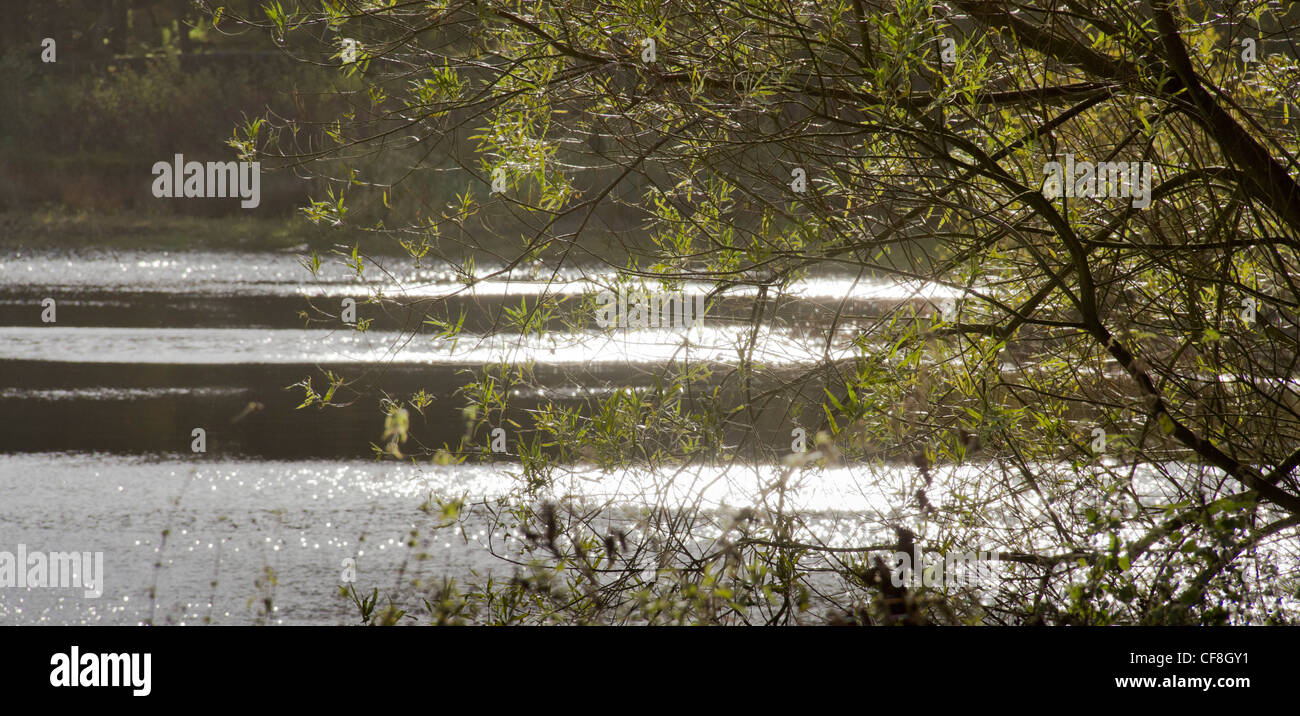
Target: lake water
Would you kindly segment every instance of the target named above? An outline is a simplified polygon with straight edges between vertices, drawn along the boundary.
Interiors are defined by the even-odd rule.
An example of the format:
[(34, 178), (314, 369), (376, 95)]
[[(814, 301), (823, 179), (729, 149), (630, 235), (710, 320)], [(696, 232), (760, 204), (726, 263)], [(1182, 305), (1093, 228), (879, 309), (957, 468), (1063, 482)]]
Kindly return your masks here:
[[(419, 506), (430, 496), (482, 499), (505, 493), (518, 469), (512, 465), (415, 466), (367, 459), (383, 423), (374, 399), (382, 392), (429, 390), (436, 402), (412, 429), (432, 444), (456, 440), (464, 430), (454, 389), (466, 370), (497, 362), (536, 364), (542, 387), (534, 399), (575, 400), (643, 383), (654, 367), (684, 361), (730, 365), (749, 335), (739, 324), (751, 302), (741, 290), (718, 302), (705, 325), (685, 330), (600, 331), (593, 326), (540, 339), (497, 330), (501, 307), (544, 294), (574, 298), (600, 290), (610, 277), (579, 273), (498, 276), (467, 289), (454, 272), (404, 263), (369, 267), (365, 282), (337, 263), (326, 263), (315, 277), (291, 254), (103, 252), (8, 253), (0, 260), (0, 550), (104, 552), (104, 595), (90, 599), (77, 589), (0, 588), (0, 623), (347, 623), (356, 608), (338, 593), (345, 558), (356, 560), (358, 587), (402, 588), (385, 583), (403, 567), (408, 579), (463, 578), (504, 568), (488, 549), (517, 542), (517, 535), (429, 530), (416, 550), (405, 545), (409, 531), (430, 526)], [(847, 295), (865, 316), (880, 306), (912, 301), (921, 310), (952, 294), (936, 289), (877, 281), (822, 279), (803, 282), (783, 299), (786, 327), (763, 336), (758, 358), (769, 364), (797, 366), (844, 349), (841, 339), (800, 334), (809, 312), (840, 307)], [(676, 499), (695, 509), (721, 511), (752, 500), (760, 470), (738, 477), (723, 470), (697, 477)], [(809, 514), (840, 523), (841, 539), (858, 538), (846, 509), (870, 507), (866, 494), (846, 472), (844, 481), (820, 480), (801, 495)], [(353, 405), (337, 410), (294, 410), (303, 395), (286, 387), (326, 368), (357, 378)], [(628, 510), (654, 476), (625, 474), (576, 476), (566, 492)], [(430, 303), (466, 316), (466, 334), (452, 343), (410, 324), (408, 308)], [(349, 296), (373, 323), (364, 334), (327, 318)], [(207, 452), (191, 452), (192, 429), (206, 430)], [(55, 322), (41, 321), (45, 298), (55, 300)], [(325, 319), (306, 324), (301, 314), (324, 307)], [(378, 288), (386, 302), (364, 302)]]
[[(514, 400), (569, 402), (648, 385), (662, 366), (689, 361), (730, 368), (751, 337), (742, 324), (753, 304), (752, 294), (718, 300), (703, 325), (686, 330), (602, 331), (588, 324), (538, 340), (501, 329), (501, 308), (544, 294), (576, 298), (602, 288), (607, 277), (579, 274), (499, 276), (469, 289), (448, 269), (370, 266), (365, 283), (333, 264), (313, 278), (292, 254), (129, 253), (0, 254), (0, 550), (104, 552), (103, 596), (89, 598), (77, 589), (0, 588), (0, 624), (278, 623), (335, 624), (355, 622), (357, 609), (339, 593), (346, 560), (355, 560), (357, 587), (412, 597), (411, 582), (510, 575), (515, 568), (492, 554), (519, 554), (519, 534), (489, 531), (487, 522), (471, 514), (460, 526), (442, 529), (420, 507), (431, 498), (485, 500), (508, 493), (519, 470), (513, 462), (449, 466), (373, 461), (371, 448), (383, 430), (377, 397), (427, 390), (434, 402), (412, 418), (411, 434), (423, 445), (455, 444), (464, 433), (463, 398), (454, 393), (469, 371), (493, 363), (533, 363), (539, 388)], [(857, 326), (899, 306), (926, 313), (954, 293), (932, 287), (844, 278), (805, 280), (772, 304), (775, 327), (761, 336), (755, 358), (778, 371), (845, 354)], [(635, 532), (646, 493), (702, 516), (694, 537), (707, 542), (723, 532), (736, 509), (752, 505), (781, 467), (732, 465), (668, 474), (576, 468), (546, 494), (599, 510), (608, 522)], [(858, 466), (798, 474), (791, 482), (786, 506), (801, 516), (795, 537), (841, 547), (883, 544), (918, 486), (916, 469)], [(1011, 481), (1000, 464), (939, 467), (930, 500), (945, 500), (945, 487), (992, 495)], [(310, 376), (323, 389), (322, 369), (349, 376), (345, 408), (296, 410), (303, 391), (286, 388)], [(1024, 544), (1031, 526), (989, 507), (980, 513), (985, 543)], [(412, 308), (466, 315), (466, 333), (453, 343), (411, 320)], [(355, 298), (359, 317), (373, 320), (364, 334), (334, 320), (343, 298)], [(807, 332), (810, 317), (824, 310), (843, 316), (840, 332)], [(767, 439), (789, 441), (789, 426), (754, 425)], [(57, 322), (42, 323), (42, 299), (55, 299)], [(206, 453), (191, 451), (193, 429), (206, 430)], [(1153, 477), (1136, 483), (1156, 497), (1168, 486)], [(364, 302), (378, 288), (385, 301)]]

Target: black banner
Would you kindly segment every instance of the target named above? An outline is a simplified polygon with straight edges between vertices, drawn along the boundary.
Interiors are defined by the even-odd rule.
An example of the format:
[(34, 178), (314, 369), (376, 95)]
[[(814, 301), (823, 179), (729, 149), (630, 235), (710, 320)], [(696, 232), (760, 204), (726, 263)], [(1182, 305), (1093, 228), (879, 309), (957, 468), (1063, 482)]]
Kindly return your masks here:
[[(790, 696), (821, 700), (849, 687), (920, 696), (926, 704), (1031, 696), (1068, 701), (1083, 696), (1104, 703), (1281, 695), (1294, 685), (1294, 630), (1274, 628), (1110, 628), (788, 629), (646, 628), (376, 629), (315, 627), (239, 628), (19, 627), (0, 631), (6, 647), (0, 653), (0, 671), (6, 695), (34, 697), (45, 705), (84, 700), (193, 705), (276, 703), (378, 706), (401, 694), (459, 701), (487, 697), (522, 702), (535, 698), (566, 700), (583, 694), (613, 696), (602, 684), (617, 684), (624, 695), (649, 687), (675, 692), (691, 683), (718, 683), (744, 700), (748, 690), (790, 689)], [(483, 691), (482, 684), (499, 684), (500, 692)]]

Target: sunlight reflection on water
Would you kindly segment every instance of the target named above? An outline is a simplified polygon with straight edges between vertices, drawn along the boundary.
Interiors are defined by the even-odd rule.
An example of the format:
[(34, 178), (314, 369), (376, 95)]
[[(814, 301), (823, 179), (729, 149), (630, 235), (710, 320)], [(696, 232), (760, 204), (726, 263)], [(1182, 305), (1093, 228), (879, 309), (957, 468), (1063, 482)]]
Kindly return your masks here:
[[(393, 332), (338, 330), (203, 328), (0, 327), (0, 359), (116, 363), (176, 364), (395, 363), (410, 364), (527, 362), (555, 364), (635, 364), (698, 361), (737, 363), (737, 349), (747, 349), (752, 332), (742, 328), (691, 328), (689, 332), (619, 331), (577, 334), (561, 333), (538, 336), (500, 335), (490, 336), (460, 335), (456, 341)], [(803, 339), (769, 329), (761, 332), (753, 355), (758, 362), (774, 365), (802, 364), (825, 357), (825, 339)], [(842, 358), (852, 354), (841, 339), (828, 357)]]
[[(466, 531), (432, 529), (436, 519), (418, 510), (427, 497), (481, 501), (506, 495), (518, 482), (518, 465), (472, 465), (448, 466), (326, 461), (268, 462), (47, 453), (0, 457), (0, 549), (13, 550), (18, 542), (34, 550), (104, 551), (107, 577), (105, 595), (96, 601), (69, 589), (0, 589), (0, 623), (140, 623), (152, 613), (158, 623), (247, 623), (256, 620), (248, 605), (265, 567), (274, 569), (276, 610), (269, 621), (280, 623), (345, 623), (355, 608), (338, 597), (340, 566), (345, 558), (358, 559), (358, 587), (386, 586), (404, 562), (410, 579), (466, 578), (473, 570), (509, 574), (509, 567), (488, 554), (489, 539), (500, 551), (519, 548), (518, 534), (489, 532), (489, 524), (469, 514)], [(707, 541), (734, 527), (737, 510), (775, 504), (770, 488), (783, 472), (779, 467), (735, 465), (671, 471), (574, 469), (537, 498), (604, 514), (622, 524), (634, 524), (649, 503), (688, 509), (702, 517), (694, 536)], [(793, 472), (784, 505), (802, 521), (794, 537), (835, 547), (856, 547), (892, 540), (892, 525), (921, 523), (909, 498), (921, 479), (912, 468), (865, 465)], [(935, 467), (930, 501), (943, 506), (962, 493), (991, 489), (1006, 476), (995, 463)], [(982, 510), (976, 530), (987, 549), (1001, 549), (1028, 526), (993, 510)], [(404, 544), (411, 529), (420, 529), (428, 559), (414, 560)], [(1145, 478), (1146, 497), (1157, 500), (1163, 482)], [(158, 583), (158, 605), (152, 607), (147, 590)], [(159, 550), (162, 530), (170, 530), (165, 547)]]

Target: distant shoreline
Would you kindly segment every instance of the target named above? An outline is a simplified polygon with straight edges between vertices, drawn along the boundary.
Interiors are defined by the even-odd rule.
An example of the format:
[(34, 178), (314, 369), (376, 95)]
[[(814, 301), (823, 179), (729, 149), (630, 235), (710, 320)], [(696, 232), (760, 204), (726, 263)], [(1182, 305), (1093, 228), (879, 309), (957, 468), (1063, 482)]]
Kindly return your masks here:
[[(99, 212), (58, 207), (27, 212), (0, 212), (0, 251), (81, 250), (209, 251), (326, 252), (357, 245), (364, 255), (397, 257), (410, 255), (395, 235), (377, 233), (358, 228), (340, 229), (315, 225), (302, 216), (257, 217), (237, 216), (188, 216), (126, 212)], [(471, 253), (479, 263), (498, 263), (520, 254), (524, 243), (521, 237), (483, 234), (470, 239), (443, 238), (430, 240), (441, 244), (445, 255), (459, 259)], [(607, 235), (593, 238), (593, 249), (604, 258), (621, 263), (627, 251)], [(577, 263), (575, 256), (569, 256), (569, 264)]]

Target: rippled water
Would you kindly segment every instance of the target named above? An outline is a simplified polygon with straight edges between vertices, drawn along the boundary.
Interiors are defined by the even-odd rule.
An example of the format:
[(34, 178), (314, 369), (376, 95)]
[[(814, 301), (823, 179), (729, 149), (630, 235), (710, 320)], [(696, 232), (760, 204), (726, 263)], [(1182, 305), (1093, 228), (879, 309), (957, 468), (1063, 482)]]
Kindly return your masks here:
[[(411, 590), (391, 583), (398, 570), (405, 570), (405, 582), (511, 575), (514, 568), (491, 555), (518, 552), (522, 537), (514, 531), (493, 531), (471, 511), (462, 526), (436, 529), (437, 520), (419, 508), (427, 499), (464, 499), (471, 504), (507, 494), (518, 479), (518, 468), (510, 465), (420, 465), (350, 461), (228, 461), (199, 456), (166, 458), (46, 453), (0, 456), (0, 550), (81, 551), (104, 552), (104, 592), (90, 599), (77, 589), (0, 589), (0, 623), (133, 624), (350, 623), (357, 609), (339, 594), (346, 559), (356, 560), (356, 587), (412, 596)], [(740, 508), (771, 507), (761, 489), (786, 476), (785, 507), (800, 518), (792, 538), (833, 547), (877, 546), (894, 540), (887, 526), (906, 516), (919, 478), (911, 468), (858, 466), (808, 470), (770, 466), (732, 465), (660, 473), (634, 470), (607, 472), (582, 467), (561, 475), (537, 496), (628, 529), (633, 537), (648, 494), (661, 506), (688, 509), (701, 518), (693, 534), (704, 545), (720, 537)], [(991, 492), (1008, 476), (994, 464), (935, 467), (931, 498), (938, 506), (959, 498), (952, 490)], [(1007, 543), (1030, 528), (1013, 515), (984, 508), (979, 529), (989, 544)], [(1144, 472), (1133, 483), (1146, 501), (1167, 498), (1168, 483)], [(1260, 550), (1295, 562), (1295, 545), (1263, 545)], [(413, 529), (420, 535), (414, 549), (405, 545)], [(258, 585), (270, 568), (275, 586)], [(258, 611), (268, 596), (273, 608), (268, 615)], [(1044, 465), (1042, 475), (1067, 467)]]
[[(313, 279), (292, 254), (104, 253), (0, 255), (0, 551), (103, 551), (106, 575), (104, 596), (92, 600), (74, 589), (0, 588), (0, 623), (348, 623), (357, 609), (339, 594), (344, 559), (356, 559), (358, 589), (404, 592), (393, 580), (404, 569), (406, 582), (509, 574), (513, 568), (490, 554), (519, 549), (519, 534), (493, 532), (472, 510), (463, 527), (438, 530), (419, 507), (427, 498), (484, 500), (505, 494), (519, 480), (513, 463), (445, 466), (366, 461), (382, 426), (377, 397), (428, 390), (434, 402), (412, 420), (411, 435), (426, 447), (461, 439), (464, 372), (490, 364), (536, 363), (539, 387), (521, 400), (573, 401), (644, 385), (658, 367), (686, 362), (732, 365), (754, 337), (721, 304), (704, 325), (687, 330), (570, 332), (539, 337), (494, 330), (489, 315), (520, 296), (588, 294), (606, 287), (609, 277), (569, 274), (499, 276), (467, 288), (451, 270), (370, 265), (364, 283), (335, 263)], [(698, 468), (683, 472), (599, 472), (578, 466), (545, 492), (550, 499), (591, 509), (634, 530), (647, 495), (702, 516), (695, 539), (715, 540), (739, 508), (759, 507), (785, 468), (772, 465)], [(803, 280), (783, 296), (793, 310), (757, 337), (755, 361), (788, 368), (847, 355), (854, 320), (903, 303), (923, 312), (957, 293), (937, 287), (842, 277)], [(801, 516), (799, 537), (843, 548), (882, 543), (918, 489), (916, 469), (879, 466), (790, 472), (785, 507)], [(319, 298), (372, 294), (441, 302), (470, 314), (466, 333), (453, 341), (409, 329), (401, 318), (375, 312), (377, 327), (363, 333), (337, 324), (304, 327), (299, 313)], [(930, 500), (942, 505), (951, 490), (983, 495), (1012, 482), (995, 462), (936, 468)], [(356, 394), (338, 410), (297, 410), (303, 393), (291, 387), (325, 367), (348, 371)], [(984, 508), (980, 528), (989, 544), (1025, 542), (1019, 518)], [(801, 331), (801, 313), (824, 309), (845, 313), (843, 330), (829, 335)], [(1166, 483), (1138, 476), (1135, 485), (1158, 502)], [(40, 323), (42, 298), (58, 300), (58, 322)], [(191, 429), (206, 430), (208, 452), (190, 453)], [(404, 545), (413, 529), (421, 535), (416, 549)]]
[(150, 364), (251, 364), (326, 363), (480, 364), (540, 362), (550, 364), (657, 364), (669, 362), (702, 362), (737, 363), (737, 350), (746, 350), (759, 362), (774, 365), (795, 365), (825, 357), (840, 358), (849, 355), (842, 340), (827, 354), (824, 340), (798, 340), (785, 334), (763, 332), (751, 352), (748, 346), (753, 332), (742, 329), (697, 329), (677, 332), (615, 331), (605, 334), (570, 334), (522, 337), (518, 335), (459, 335), (455, 340), (382, 332), (275, 329), (155, 328), (69, 328), (51, 327), (0, 327), (0, 360)]
[[(219, 293), (295, 294), (315, 286), (356, 283), (360, 280), (340, 261), (323, 259), (318, 274), (313, 277), (298, 255), (289, 253), (201, 252), (149, 252), (132, 250), (119, 252), (95, 251), (32, 253), (12, 252), (0, 255), (0, 286), (114, 288), (136, 291), (200, 291)], [(371, 272), (375, 282), (447, 283), (455, 279), (455, 272), (430, 268), (412, 269), (386, 276), (376, 267)]]
[[(0, 252), (0, 287), (65, 288), (110, 288), (133, 291), (180, 291), (218, 294), (249, 293), (260, 295), (352, 295), (358, 287), (382, 288), (387, 293), (426, 297), (450, 296), (468, 290), (459, 273), (446, 267), (413, 267), (409, 259), (373, 259), (360, 277), (337, 257), (323, 256), (319, 271), (314, 275), (306, 269), (300, 256), (291, 253), (193, 252), (87, 252), (71, 253)], [(478, 265), (473, 292), (479, 296), (554, 294), (577, 295), (594, 292), (612, 284), (614, 273), (572, 268), (555, 271), (519, 270), (501, 275), (502, 266)], [(901, 281), (847, 277), (832, 278), (803, 279), (789, 290), (789, 295), (825, 299), (943, 299), (958, 296), (959, 292), (940, 286)], [(740, 286), (729, 292), (738, 295), (754, 295), (756, 288)], [(707, 288), (701, 284), (687, 284), (687, 292)]]
[[(265, 592), (254, 584), (269, 566), (275, 576), (273, 623), (345, 623), (355, 616), (355, 608), (337, 595), (344, 559), (356, 559), (358, 587), (384, 587), (405, 561), (409, 579), (465, 578), (471, 570), (510, 572), (487, 553), (489, 538), (501, 549), (518, 542), (517, 534), (488, 534), (485, 527), (437, 532), (418, 506), (430, 496), (476, 501), (506, 494), (516, 480), (517, 468), (476, 465), (445, 467), (347, 461), (257, 462), (138, 458), (97, 454), (32, 454), (0, 457), (0, 550), (16, 551), (19, 542), (30, 551), (102, 551), (105, 556), (105, 591), (99, 599), (86, 598), (78, 589), (0, 589), (0, 623), (230, 623), (258, 621), (257, 602)], [(759, 486), (772, 478), (774, 469), (732, 468), (670, 476), (633, 472), (609, 474), (586, 470), (567, 477), (549, 492), (553, 497), (576, 496), (585, 504), (611, 508), (615, 514), (642, 506), (645, 494), (658, 493), (671, 505), (725, 513), (730, 507), (752, 505)], [(801, 482), (789, 495), (791, 507), (838, 529), (817, 529), (845, 540), (866, 538), (862, 516), (890, 510), (887, 496), (864, 475), (841, 469)], [(411, 529), (422, 530), (424, 559), (418, 561), (404, 544)], [(158, 599), (150, 600), (149, 591), (157, 583)], [(163, 545), (162, 529), (171, 532)]]
[[(469, 577), (471, 570), (501, 569), (484, 544), (510, 544), (515, 535), (429, 533), (420, 561), (403, 545), (411, 529), (429, 527), (418, 507), (428, 496), (484, 499), (505, 493), (515, 479), (509, 466), (415, 466), (362, 461), (381, 421), (373, 408), (379, 392), (429, 389), (438, 401), (412, 431), (432, 444), (456, 439), (463, 423), (453, 391), (463, 369), (501, 362), (563, 367), (531, 399), (567, 400), (602, 395), (636, 384), (645, 368), (677, 362), (733, 363), (752, 335), (724, 321), (684, 330), (562, 333), (545, 337), (468, 332), (453, 341), (400, 329), (393, 321), (364, 333), (343, 326), (302, 328), (299, 312), (321, 297), (380, 295), (454, 301), (475, 319), (518, 297), (588, 294), (609, 286), (609, 276), (568, 272), (493, 276), (468, 288), (451, 270), (370, 263), (363, 282), (338, 262), (326, 262), (314, 278), (292, 254), (85, 252), (0, 254), (0, 450), (0, 540), (0, 551), (103, 551), (107, 591), (97, 600), (68, 589), (0, 589), (0, 623), (250, 623), (338, 623), (353, 619), (356, 608), (338, 595), (342, 560), (357, 559), (359, 586), (382, 586), (407, 562), (407, 578)], [(620, 475), (578, 474), (557, 493), (631, 510), (647, 488), (706, 511), (749, 502), (766, 474), (717, 473), (693, 478), (629, 472)], [(322, 364), (379, 373), (350, 408), (329, 411), (294, 411), (301, 397), (284, 389)], [(787, 294), (813, 307), (859, 301), (935, 300), (948, 292), (875, 280), (812, 279)], [(776, 365), (793, 365), (843, 350), (844, 337), (808, 336), (788, 329), (760, 336), (757, 359)], [(847, 504), (871, 505), (860, 489), (857, 504), (844, 493), (850, 484), (829, 479), (805, 486), (803, 507), (832, 521)], [(208, 453), (188, 453), (193, 426), (207, 430)], [(41, 301), (50, 296), (58, 302), (57, 322), (41, 323)], [(269, 567), (276, 577), (273, 590), (257, 583)], [(263, 618), (256, 609), (268, 595), (275, 610)]]
[[(268, 566), (274, 571), (273, 612), (267, 621), (282, 623), (339, 623), (351, 618), (355, 608), (337, 595), (343, 558), (357, 559), (360, 586), (384, 586), (408, 554), (400, 547), (422, 514), (416, 509), (425, 491), (483, 490), (475, 485), (491, 478), (491, 470), (473, 468), (413, 470), (401, 465), (366, 463), (185, 462), (104, 455), (37, 454), (0, 457), (0, 550), (15, 551), (20, 542), (30, 551), (103, 551), (106, 587), (100, 599), (86, 598), (80, 589), (0, 589), (0, 623), (142, 623), (248, 623), (260, 619), (249, 599), (266, 594), (254, 584)], [(408, 567), (412, 575), (464, 575), (470, 567), (488, 565), (483, 549), (448, 536), (425, 547), (431, 557)], [(149, 591), (156, 582), (158, 598), (151, 601)], [(170, 532), (163, 546), (162, 530)]]

